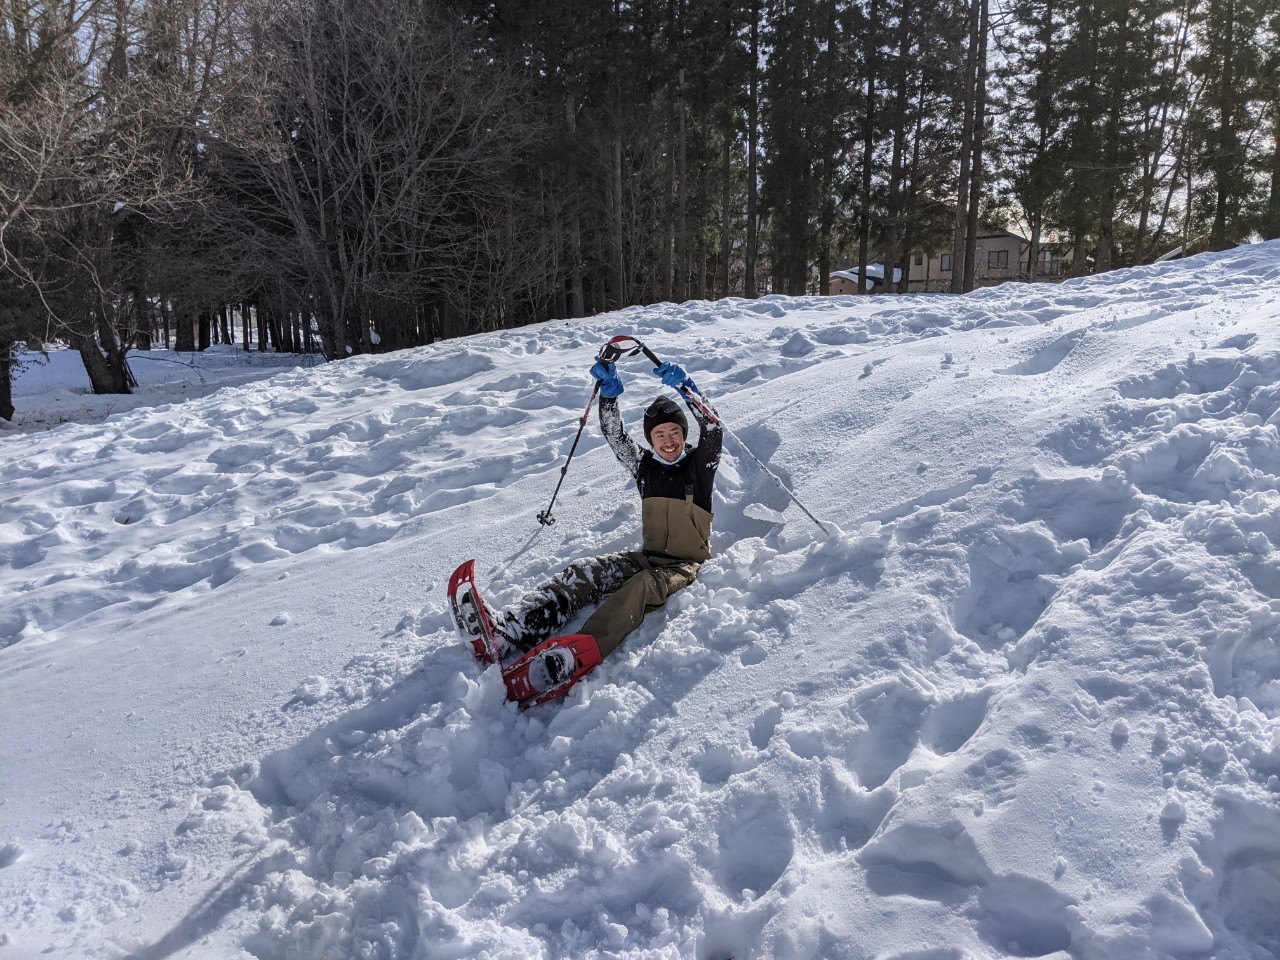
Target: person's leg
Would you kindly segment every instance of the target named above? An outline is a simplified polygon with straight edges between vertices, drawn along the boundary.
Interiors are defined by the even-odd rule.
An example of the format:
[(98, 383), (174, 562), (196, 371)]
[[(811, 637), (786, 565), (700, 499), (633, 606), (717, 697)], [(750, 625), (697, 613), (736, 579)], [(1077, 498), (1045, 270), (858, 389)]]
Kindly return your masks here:
[(578, 560), (525, 595), (520, 601), (498, 612), (494, 620), (495, 627), (516, 646), (526, 650), (552, 635), (581, 610), (614, 592), (644, 568), (640, 555), (631, 551)]
[(699, 564), (682, 563), (640, 570), (616, 589), (587, 620), (581, 631), (595, 637), (602, 657), (608, 656), (632, 630), (638, 626), (648, 612), (662, 606), (672, 594), (691, 583), (696, 577)]

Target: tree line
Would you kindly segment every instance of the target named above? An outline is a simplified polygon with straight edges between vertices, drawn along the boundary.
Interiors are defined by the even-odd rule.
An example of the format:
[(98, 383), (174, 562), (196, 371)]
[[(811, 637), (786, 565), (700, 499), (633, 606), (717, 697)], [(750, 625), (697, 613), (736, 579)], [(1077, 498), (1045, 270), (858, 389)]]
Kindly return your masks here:
[(827, 292), (831, 270), (856, 263), (864, 292), (869, 261), (900, 266), (901, 278), (877, 291), (905, 291), (915, 254), (951, 253), (953, 292), (975, 285), (974, 243), (982, 230), (1011, 224), (1031, 240), (1020, 274), (1030, 275), (1044, 247), (1069, 247), (1076, 274), (1147, 262), (1173, 247), (1222, 249), (1252, 235), (1280, 237), (1280, 14), (1273, 0), (951, 0), (218, 0), (0, 0), (0, 416), (11, 417), (10, 380), (18, 347), (30, 338), (63, 339), (80, 352), (95, 392), (127, 392), (133, 385), (127, 355), (157, 339), (180, 350), (196, 350), (244, 325), (244, 346), (340, 356), (429, 343), (439, 338), (665, 300)]

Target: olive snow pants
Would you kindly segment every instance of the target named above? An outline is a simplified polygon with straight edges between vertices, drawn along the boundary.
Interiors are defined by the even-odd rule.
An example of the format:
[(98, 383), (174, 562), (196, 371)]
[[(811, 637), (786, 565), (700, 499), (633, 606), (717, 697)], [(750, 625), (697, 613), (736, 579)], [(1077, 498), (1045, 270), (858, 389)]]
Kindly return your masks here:
[(647, 613), (662, 606), (672, 594), (693, 582), (700, 564), (649, 557), (639, 552), (629, 551), (576, 561), (529, 593), (518, 603), (502, 611), (502, 629), (527, 649), (553, 634), (589, 604), (600, 602), (599, 606), (582, 627), (582, 632), (594, 636), (602, 656), (608, 656), (641, 622)]

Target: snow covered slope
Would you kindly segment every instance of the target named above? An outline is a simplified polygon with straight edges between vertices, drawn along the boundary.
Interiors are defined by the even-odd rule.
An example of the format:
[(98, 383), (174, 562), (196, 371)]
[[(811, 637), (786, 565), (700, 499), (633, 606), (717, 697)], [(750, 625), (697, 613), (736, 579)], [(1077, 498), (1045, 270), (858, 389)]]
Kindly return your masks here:
[[(1280, 242), (1053, 286), (1006, 285), (964, 297), (782, 298), (632, 309), (278, 375), (188, 401), (0, 441), (0, 956), (313, 958), (560, 957), (834, 958), (1275, 958), (1280, 948)], [(687, 366), (741, 439), (842, 534), (828, 539), (729, 441), (719, 484), (712, 563), (563, 703), (520, 714), (452, 634), (442, 594), (452, 567), (473, 555), (500, 604), (572, 558), (636, 544), (638, 503), (592, 422), (566, 480), (551, 529), (538, 527), (591, 387), (585, 372), (596, 347), (625, 332)], [(622, 404), (631, 421), (660, 387), (641, 362), (629, 361)]]

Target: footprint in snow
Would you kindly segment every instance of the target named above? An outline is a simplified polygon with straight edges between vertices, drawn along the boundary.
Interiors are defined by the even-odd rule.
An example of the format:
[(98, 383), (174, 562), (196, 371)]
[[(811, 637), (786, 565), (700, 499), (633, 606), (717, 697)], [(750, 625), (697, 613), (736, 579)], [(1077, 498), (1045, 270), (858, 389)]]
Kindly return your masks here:
[(736, 900), (755, 900), (774, 886), (789, 866), (795, 851), (794, 830), (778, 797), (767, 794), (745, 794), (732, 799), (725, 805), (717, 832), (719, 851), (716, 874), (723, 888)]

